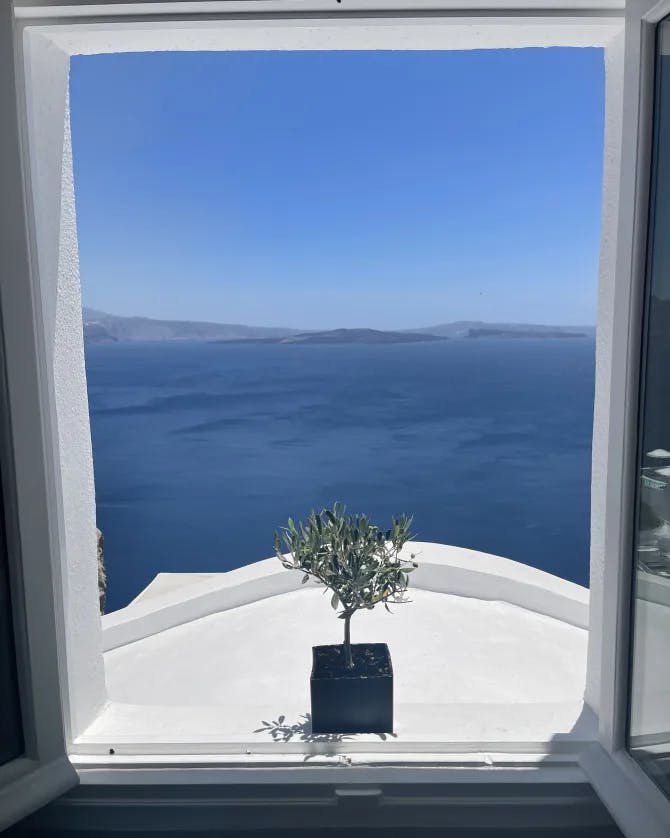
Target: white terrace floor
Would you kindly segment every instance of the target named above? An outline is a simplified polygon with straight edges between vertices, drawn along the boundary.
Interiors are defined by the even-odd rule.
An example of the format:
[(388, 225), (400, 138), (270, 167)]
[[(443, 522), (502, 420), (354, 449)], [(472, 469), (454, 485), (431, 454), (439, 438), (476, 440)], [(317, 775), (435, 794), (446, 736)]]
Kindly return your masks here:
[(381, 609), (357, 614), (352, 622), (352, 641), (388, 642), (395, 673), (395, 732), (383, 741), (379, 736), (312, 737), (309, 726), (309, 681), (312, 645), (341, 642), (341, 624), (317, 585), (300, 586), (301, 574), (284, 570), (275, 558), (225, 574), (161, 574), (129, 607), (102, 618), (109, 705), (77, 745), (84, 752), (104, 747), (133, 750), (131, 742), (171, 749), (252, 755), (284, 752), (429, 751), (572, 751), (595, 736), (592, 715), (583, 708), (588, 620), (588, 592), (579, 586), (505, 559), (460, 548), (425, 543), (413, 545), (421, 565), (412, 578), (411, 603), (396, 606), (392, 615)]

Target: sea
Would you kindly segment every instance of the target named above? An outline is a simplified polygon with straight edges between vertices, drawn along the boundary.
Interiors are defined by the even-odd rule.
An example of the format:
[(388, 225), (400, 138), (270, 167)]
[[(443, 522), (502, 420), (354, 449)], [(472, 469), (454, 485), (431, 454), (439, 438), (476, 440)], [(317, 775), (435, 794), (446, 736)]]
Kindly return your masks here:
[(588, 582), (591, 448), (595, 342), (587, 337), (555, 339), (466, 339), (412, 344), (342, 345), (176, 342), (88, 344), (86, 359), (96, 490), (97, 523), (103, 534), (108, 582), (107, 611), (124, 607), (160, 572), (222, 572), (273, 556), (273, 532), (291, 516), (299, 520), (314, 510), (342, 501), (352, 513), (364, 512), (382, 526), (398, 513), (412, 514), (416, 539), (463, 546), (504, 556), (587, 586)]

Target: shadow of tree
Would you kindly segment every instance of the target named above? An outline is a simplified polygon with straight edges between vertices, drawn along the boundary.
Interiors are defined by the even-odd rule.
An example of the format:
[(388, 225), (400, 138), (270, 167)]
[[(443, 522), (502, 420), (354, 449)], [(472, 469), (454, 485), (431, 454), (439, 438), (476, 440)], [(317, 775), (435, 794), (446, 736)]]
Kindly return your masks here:
[[(257, 734), (267, 733), (274, 742), (285, 743), (296, 741), (311, 743), (318, 743), (333, 744), (355, 739), (356, 734), (313, 734), (311, 713), (300, 714), (299, 721), (291, 723), (287, 721), (285, 715), (281, 714), (274, 720), (270, 721), (262, 720), (262, 726), (252, 731)], [(384, 741), (391, 737), (396, 738), (396, 733), (378, 733), (377, 736)]]
[(279, 715), (276, 720), (268, 721), (262, 719), (262, 726), (253, 732), (257, 734), (266, 733), (276, 742), (287, 743), (293, 741), (316, 743), (332, 743), (341, 742), (352, 737), (348, 734), (312, 734), (312, 722), (310, 713), (300, 714), (300, 720), (293, 723), (288, 722), (283, 714)]

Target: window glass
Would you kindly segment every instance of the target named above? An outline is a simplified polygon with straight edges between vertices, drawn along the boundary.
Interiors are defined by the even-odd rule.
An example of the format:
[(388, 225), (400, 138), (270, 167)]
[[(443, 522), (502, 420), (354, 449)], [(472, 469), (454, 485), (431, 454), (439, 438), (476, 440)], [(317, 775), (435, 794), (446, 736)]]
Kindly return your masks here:
[(670, 792), (670, 18), (659, 26), (653, 161), (642, 375), (639, 451), (638, 455), (639, 477), (636, 507), (632, 663), (629, 732), (629, 747), (633, 755), (666, 792)]

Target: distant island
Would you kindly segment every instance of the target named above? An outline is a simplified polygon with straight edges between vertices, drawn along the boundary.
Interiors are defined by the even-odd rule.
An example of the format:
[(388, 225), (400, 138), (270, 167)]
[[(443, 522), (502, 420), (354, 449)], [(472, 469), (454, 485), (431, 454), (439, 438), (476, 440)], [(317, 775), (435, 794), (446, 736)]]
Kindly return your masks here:
[(316, 330), (255, 326), (199, 321), (166, 320), (137, 316), (120, 316), (84, 307), (83, 312), (84, 337), (87, 343), (171, 341), (202, 341), (220, 343), (328, 344), (388, 344), (430, 342), (448, 339), (527, 338), (549, 339), (594, 337), (596, 327), (555, 326), (509, 323), (487, 323), (479, 321), (460, 321), (404, 330), (381, 330), (365, 328), (341, 328), (329, 330)]
[[(448, 340), (448, 337), (421, 333), (386, 331), (371, 329), (351, 329), (342, 328), (325, 331), (300, 333), (283, 337), (250, 339), (255, 343), (294, 344), (379, 344), (427, 342)], [(230, 340), (217, 340), (216, 343), (244, 343), (250, 340), (243, 338)]]
[(296, 334), (304, 330), (268, 327), (255, 327), (238, 324), (226, 324), (202, 321), (166, 320), (137, 316), (120, 316), (84, 307), (83, 312), (84, 338), (90, 342), (164, 341), (208, 341), (283, 337), (292, 334)]
[(549, 329), (540, 333), (533, 330), (520, 328), (514, 329), (488, 328), (471, 328), (468, 332), (468, 338), (480, 339), (481, 338), (504, 338), (508, 339), (525, 338), (536, 338), (538, 337), (556, 339), (571, 338), (582, 338), (588, 336), (583, 332), (571, 331), (555, 329)]

